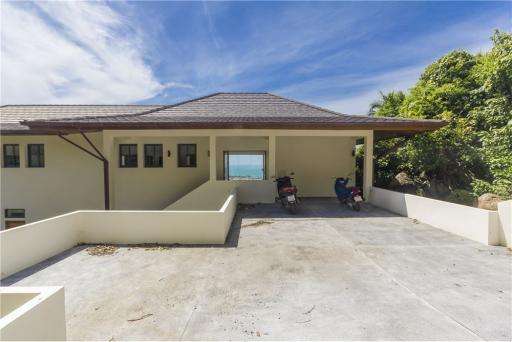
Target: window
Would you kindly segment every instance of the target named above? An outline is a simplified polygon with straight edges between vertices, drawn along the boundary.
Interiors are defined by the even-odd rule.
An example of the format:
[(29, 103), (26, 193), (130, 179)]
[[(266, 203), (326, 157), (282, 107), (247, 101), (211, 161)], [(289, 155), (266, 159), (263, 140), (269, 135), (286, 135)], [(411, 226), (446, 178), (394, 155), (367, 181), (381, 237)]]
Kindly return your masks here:
[(8, 218), (25, 218), (25, 210), (23, 209), (5, 209), (5, 217)]
[(144, 166), (148, 168), (159, 168), (163, 167), (163, 149), (161, 144), (145, 144), (144, 147)]
[(197, 151), (196, 144), (178, 144), (178, 167), (196, 167), (197, 165)]
[(44, 167), (44, 145), (42, 144), (28, 144), (28, 167)]
[(19, 150), (19, 145), (17, 144), (4, 144), (3, 147), (3, 157), (4, 167), (9, 168), (16, 168), (20, 167)]
[(13, 228), (19, 226), (26, 224), (25, 223), (25, 210), (23, 209), (5, 209), (5, 229)]
[(119, 164), (121, 168), (135, 168), (138, 166), (137, 153), (137, 145), (135, 144), (121, 144), (119, 145), (120, 151), (120, 164)]
[(265, 180), (265, 152), (232, 152), (226, 151), (224, 154), (224, 180)]

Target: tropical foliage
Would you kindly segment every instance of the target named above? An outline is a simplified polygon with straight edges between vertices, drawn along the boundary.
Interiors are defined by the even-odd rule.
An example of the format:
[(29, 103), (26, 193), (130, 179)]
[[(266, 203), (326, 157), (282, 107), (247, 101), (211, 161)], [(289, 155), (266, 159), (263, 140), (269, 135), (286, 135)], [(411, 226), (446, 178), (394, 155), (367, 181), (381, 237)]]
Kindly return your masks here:
[(420, 135), (410, 138), (398, 138), (377, 142), (375, 148), (375, 176), (377, 186), (392, 188), (397, 185), (396, 174), (404, 173), (413, 185), (414, 191), (420, 194), (469, 204), (472, 197), (491, 192), (506, 198), (512, 198), (512, 34), (497, 31), (492, 37), (493, 47), (488, 53), (474, 55), (462, 50), (452, 51), (426, 68), (417, 83), (407, 95), (399, 91), (381, 95), (381, 99), (371, 104), (369, 115), (390, 117), (395, 116), (426, 119), (441, 119), (447, 122), (446, 126), (434, 132)]

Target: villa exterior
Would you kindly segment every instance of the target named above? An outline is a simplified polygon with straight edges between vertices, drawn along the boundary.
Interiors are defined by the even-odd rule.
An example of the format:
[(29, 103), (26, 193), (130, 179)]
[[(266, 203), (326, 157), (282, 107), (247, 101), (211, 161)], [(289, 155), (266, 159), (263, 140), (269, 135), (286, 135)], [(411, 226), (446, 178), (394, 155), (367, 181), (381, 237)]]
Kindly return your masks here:
[[(294, 172), (299, 194), (305, 197), (333, 196), (332, 176), (355, 176), (355, 143), (365, 142), (364, 192), (369, 193), (372, 186), (374, 140), (399, 135), (409, 135), (437, 129), (445, 123), (435, 120), (415, 120), (399, 118), (382, 118), (342, 114), (268, 93), (218, 93), (171, 105), (7, 105), (1, 107), (2, 170), (1, 175), (1, 224), (3, 229), (39, 220), (80, 209), (161, 210), (207, 181), (229, 181), (240, 183), (239, 201), (243, 203), (274, 202), (275, 188), (272, 177)], [(230, 175), (228, 163), (234, 155), (256, 155), (261, 164), (261, 174), (257, 180), (238, 180), (237, 175)]]

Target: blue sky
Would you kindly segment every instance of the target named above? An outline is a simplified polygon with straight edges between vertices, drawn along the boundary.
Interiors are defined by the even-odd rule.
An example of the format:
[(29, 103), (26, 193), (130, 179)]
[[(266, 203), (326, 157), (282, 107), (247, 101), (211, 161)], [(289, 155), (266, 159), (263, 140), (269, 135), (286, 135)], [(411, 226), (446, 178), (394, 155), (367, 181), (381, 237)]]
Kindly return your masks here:
[(170, 103), (219, 91), (267, 91), (352, 114), (365, 114), (372, 99), (378, 99), (378, 91), (405, 90), (413, 86), (424, 67), (450, 50), (465, 49), (475, 53), (487, 51), (491, 45), (489, 38), (495, 28), (511, 32), (512, 2), (201, 2), (2, 2), (2, 103)]

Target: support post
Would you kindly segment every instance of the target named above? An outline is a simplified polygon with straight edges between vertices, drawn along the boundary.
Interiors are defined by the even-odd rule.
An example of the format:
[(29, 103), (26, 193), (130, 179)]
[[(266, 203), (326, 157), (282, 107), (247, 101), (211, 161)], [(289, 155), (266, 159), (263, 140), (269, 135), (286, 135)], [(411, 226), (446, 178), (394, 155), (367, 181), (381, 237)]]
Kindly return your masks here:
[(364, 169), (363, 190), (365, 198), (369, 199), (370, 194), (373, 184), (373, 154), (374, 136), (374, 132), (370, 131), (364, 138), (364, 145), (365, 149), (364, 154)]
[(209, 139), (209, 155), (210, 177), (210, 181), (216, 181), (217, 179), (217, 167), (216, 163), (217, 159), (216, 146), (216, 136), (210, 136)]
[(105, 210), (110, 210), (110, 196), (109, 175), (109, 164), (108, 160), (104, 159), (103, 162), (103, 166), (104, 186), (104, 206)]
[(271, 134), (268, 138), (268, 179), (271, 179), (276, 176), (276, 136)]
[(103, 162), (104, 194), (104, 210), (110, 210), (110, 200), (109, 177), (109, 165), (108, 161), (98, 149), (86, 135), (82, 132), (79, 132), (86, 141), (93, 149), (96, 153), (96, 154), (90, 151), (60, 134), (58, 136), (65, 141), (81, 150), (86, 153), (99, 160)]
[[(106, 160), (107, 164), (108, 180), (106, 178), (104, 181), (108, 186), (109, 194), (108, 192), (109, 204), (110, 209), (115, 209), (115, 192), (113, 191), (115, 188), (115, 177), (112, 176), (115, 175), (115, 169), (113, 168), (116, 164), (116, 159), (117, 155), (115, 149), (115, 145), (113, 136), (108, 132), (102, 130), (102, 144), (103, 142), (102, 150)], [(104, 177), (106, 176), (104, 173)]]

